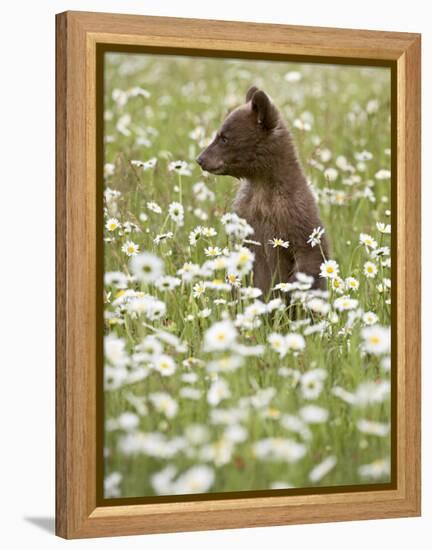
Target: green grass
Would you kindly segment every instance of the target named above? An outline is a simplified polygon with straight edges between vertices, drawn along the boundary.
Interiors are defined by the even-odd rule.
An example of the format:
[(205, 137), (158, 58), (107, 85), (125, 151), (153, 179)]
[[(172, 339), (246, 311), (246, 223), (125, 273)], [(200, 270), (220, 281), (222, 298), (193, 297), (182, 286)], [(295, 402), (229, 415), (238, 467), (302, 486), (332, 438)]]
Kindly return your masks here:
[[(239, 343), (266, 346), (262, 355), (247, 357), (239, 369), (218, 374), (229, 386), (230, 396), (215, 405), (208, 402), (207, 393), (214, 380), (207, 363), (218, 356), (238, 356), (236, 349), (209, 353), (203, 349), (203, 333), (224, 316), (233, 319), (255, 300), (233, 302), (239, 293), (207, 289), (201, 297), (193, 297), (193, 285), (206, 277), (199, 277), (168, 292), (161, 292), (152, 284), (128, 281), (128, 289), (153, 295), (166, 303), (166, 315), (154, 322), (142, 315), (135, 316), (117, 303), (126, 289), (106, 284), (106, 334), (125, 347), (119, 360), (107, 355), (107, 365), (115, 372), (129, 375), (116, 387), (105, 390), (105, 420), (111, 423), (105, 435), (105, 475), (121, 473), (118, 484), (112, 479), (106, 496), (147, 496), (156, 494), (152, 476), (170, 465), (177, 470), (169, 485), (173, 491), (239, 491), (268, 489), (276, 483), (296, 487), (341, 485), (389, 481), (388, 471), (378, 468), (390, 455), (390, 436), (360, 432), (356, 423), (363, 419), (389, 425), (390, 415), (389, 394), (371, 404), (350, 404), (331, 392), (336, 385), (354, 393), (361, 384), (372, 382), (377, 388), (391, 376), (383, 363), (388, 355), (363, 352), (362, 320), (360, 314), (350, 323), (348, 311), (338, 312), (338, 320), (314, 314), (314, 322), (328, 321), (323, 333), (305, 334), (305, 350), (280, 357), (268, 344), (269, 333), (302, 333), (305, 327), (294, 325), (286, 310), (262, 316), (260, 328), (237, 329)], [(203, 176), (194, 160), (230, 109), (243, 102), (246, 91), (252, 83), (263, 88), (282, 111), (292, 131), (307, 176), (319, 198), (320, 211), (331, 246), (331, 258), (338, 262), (341, 278), (354, 277), (359, 281), (359, 290), (346, 292), (359, 302), (354, 311), (375, 312), (380, 326), (390, 326), (390, 292), (379, 288), (391, 273), (386, 261), (372, 259), (379, 270), (375, 278), (365, 278), (363, 264), (371, 258), (371, 251), (359, 243), (360, 232), (370, 234), (380, 246), (390, 246), (390, 236), (377, 231), (376, 222), (389, 223), (390, 180), (374, 176), (390, 167), (390, 75), (388, 69), (114, 54), (106, 55), (105, 140), (106, 188), (118, 191), (119, 195), (105, 203), (105, 219), (116, 218), (120, 223), (131, 222), (137, 227), (127, 234), (122, 227), (105, 233), (105, 272), (119, 271), (130, 276), (130, 259), (121, 249), (126, 241), (133, 241), (141, 252), (152, 252), (164, 260), (165, 274), (175, 276), (185, 262), (205, 263), (205, 246), (234, 247), (221, 222), (221, 216), (230, 210), (238, 182), (228, 177)], [(134, 353), (141, 340), (159, 329), (175, 335), (186, 344), (185, 349), (164, 344), (164, 353), (175, 359), (176, 371), (170, 376), (162, 376)], [(123, 451), (127, 430), (115, 421), (124, 412), (133, 413), (137, 425), (130, 429), (130, 442), (139, 441), (151, 432), (178, 442), (179, 449), (168, 457), (150, 455), (147, 445), (129, 454)], [(304, 456), (294, 461), (257, 456), (253, 445), (266, 438), (288, 439), (303, 446)], [(284, 428), (284, 415), (299, 415), (302, 407), (312, 404), (328, 411), (328, 421), (306, 425), (310, 436)], [(305, 399), (299, 378), (315, 368), (326, 372), (323, 389), (315, 399)], [(231, 442), (225, 426), (214, 422), (214, 410), (229, 410), (241, 419), (230, 418), (227, 426), (240, 425), (243, 441)], [(163, 391), (178, 403), (177, 415), (169, 417), (158, 411), (148, 396)], [(178, 477), (195, 465), (205, 465), (209, 483), (176, 484)], [(217, 235), (189, 246), (189, 234), (198, 225), (216, 228)], [(312, 469), (329, 456), (336, 457), (336, 465), (319, 480), (308, 478)], [(168, 205), (180, 200), (185, 208), (184, 226), (178, 226), (168, 215)], [(199, 201), (192, 186), (202, 180), (215, 195), (214, 200)], [(192, 175), (181, 175), (167, 168), (174, 159), (188, 162)], [(204, 425), (206, 440), (191, 444), (190, 425)], [(271, 387), (275, 393), (268, 403), (258, 407), (252, 397)], [(123, 102), (115, 88), (124, 92), (138, 86), (149, 92), (150, 96), (129, 94)], [(154, 156), (158, 161), (150, 170), (131, 165), (131, 160), (147, 161)], [(180, 389), (188, 386), (196, 389), (199, 399), (181, 397)], [(376, 476), (359, 474), (360, 466), (376, 463)], [(155, 235), (171, 230), (173, 238), (154, 244)], [(333, 313), (337, 291), (329, 287), (328, 303)], [(155, 201), (163, 209), (160, 215), (146, 208), (149, 201)], [(355, 155), (366, 150), (373, 156), (361, 164)], [(284, 76), (293, 71), (301, 73), (300, 81), (287, 81)], [(311, 319), (311, 314), (298, 305), (298, 319)], [(330, 182), (324, 171), (336, 167), (338, 177)], [(310, 130), (298, 129), (297, 118), (310, 123)], [(219, 449), (219, 461), (209, 455), (208, 446)], [(209, 217), (204, 222), (194, 214), (198, 207)], [(209, 318), (197, 317), (202, 308), (212, 309)], [(185, 382), (182, 375), (196, 373), (195, 382)], [(190, 134), (200, 127), (203, 141)], [(229, 304), (214, 304), (216, 298), (225, 298)], [(345, 156), (349, 168), (343, 167), (339, 157)], [(142, 377), (134, 382), (129, 373)], [(323, 149), (332, 153), (327, 161)], [(133, 396), (141, 399), (138, 409)], [(251, 282), (246, 276), (243, 287)], [(214, 276), (223, 279), (223, 271)]]

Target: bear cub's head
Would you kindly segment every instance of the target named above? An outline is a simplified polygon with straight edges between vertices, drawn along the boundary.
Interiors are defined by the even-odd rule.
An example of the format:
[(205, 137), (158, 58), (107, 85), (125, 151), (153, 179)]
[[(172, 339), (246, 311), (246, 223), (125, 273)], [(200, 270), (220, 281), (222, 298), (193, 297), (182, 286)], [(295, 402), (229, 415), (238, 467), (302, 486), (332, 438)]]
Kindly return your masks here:
[(246, 97), (246, 103), (233, 110), (225, 119), (212, 142), (198, 157), (197, 161), (203, 170), (218, 175), (227, 175), (239, 178), (249, 178), (266, 171), (265, 167), (270, 161), (269, 156), (277, 153), (278, 142), (286, 130), (278, 110), (265, 92), (254, 86), (248, 90)]

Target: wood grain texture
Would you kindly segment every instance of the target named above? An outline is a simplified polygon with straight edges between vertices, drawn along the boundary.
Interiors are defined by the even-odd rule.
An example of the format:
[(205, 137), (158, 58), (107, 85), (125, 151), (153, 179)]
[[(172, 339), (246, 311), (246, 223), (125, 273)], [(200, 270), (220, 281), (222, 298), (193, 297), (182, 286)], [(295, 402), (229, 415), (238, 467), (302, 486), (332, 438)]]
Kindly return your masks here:
[(66, 64), (66, 18), (58, 17), (56, 21), (56, 162), (56, 532), (60, 534), (67, 532), (67, 492), (68, 488), (67, 457), (69, 453), (66, 437), (67, 430), (66, 415), (66, 390), (68, 386), (66, 378), (66, 262), (67, 253), (66, 212), (66, 197), (65, 190), (67, 159), (66, 152), (67, 107), (66, 102), (67, 77)]
[(113, 43), (137, 44), (155, 44), (194, 48), (277, 53), (306, 54), (311, 55), (356, 58), (365, 57), (372, 59), (397, 60), (417, 35), (413, 34), (363, 30), (337, 29), (321, 27), (302, 27), (286, 25), (174, 18), (82, 12), (68, 12), (69, 16), (79, 22), (85, 31), (98, 34)]
[(410, 45), (405, 54), (405, 134), (404, 138), (405, 160), (405, 187), (406, 191), (403, 217), (398, 225), (405, 225), (405, 253), (402, 259), (405, 269), (405, 312), (401, 320), (405, 321), (405, 350), (406, 358), (405, 401), (405, 420), (408, 427), (405, 440), (405, 455), (400, 456), (406, 467), (406, 484), (407, 498), (412, 501), (419, 511), (421, 504), (421, 466), (420, 462), (421, 436), (420, 426), (421, 422), (421, 371), (420, 367), (421, 355), (421, 106), (421, 43), (420, 38)]
[[(57, 15), (56, 101), (56, 224), (57, 281), (56, 291), (56, 534), (70, 538), (303, 523), (419, 515), (420, 511), (420, 36), (413, 34), (286, 26), (73, 12)], [(393, 223), (397, 230), (396, 300), (397, 316), (397, 489), (391, 490), (258, 498), (226, 499), (221, 500), (100, 507), (96, 506), (96, 359), (97, 355), (96, 282), (97, 229), (96, 224), (96, 45), (102, 43), (123, 44), (216, 52), (240, 52), (264, 55), (312, 56), (316, 58), (397, 63), (397, 135), (397, 184), (393, 190), (397, 195), (397, 209)]]

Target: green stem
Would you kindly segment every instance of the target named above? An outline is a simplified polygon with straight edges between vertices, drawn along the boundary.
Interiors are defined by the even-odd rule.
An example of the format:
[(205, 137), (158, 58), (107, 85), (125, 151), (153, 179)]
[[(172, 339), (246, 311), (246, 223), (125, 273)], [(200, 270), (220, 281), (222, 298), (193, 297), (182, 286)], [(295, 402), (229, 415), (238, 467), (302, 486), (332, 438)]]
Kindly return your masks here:
[(182, 181), (181, 176), (182, 175), (178, 174), (178, 178), (179, 194), (179, 201), (181, 205), (182, 203)]

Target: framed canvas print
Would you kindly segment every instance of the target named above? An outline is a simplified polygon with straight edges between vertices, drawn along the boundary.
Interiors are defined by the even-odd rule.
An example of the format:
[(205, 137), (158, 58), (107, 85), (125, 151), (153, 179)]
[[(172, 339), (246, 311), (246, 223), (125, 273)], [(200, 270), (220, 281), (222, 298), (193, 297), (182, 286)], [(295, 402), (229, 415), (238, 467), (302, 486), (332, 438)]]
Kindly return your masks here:
[(56, 534), (70, 538), (409, 516), (420, 514), (420, 36), (412, 34), (72, 12), (57, 15), (57, 279)]

